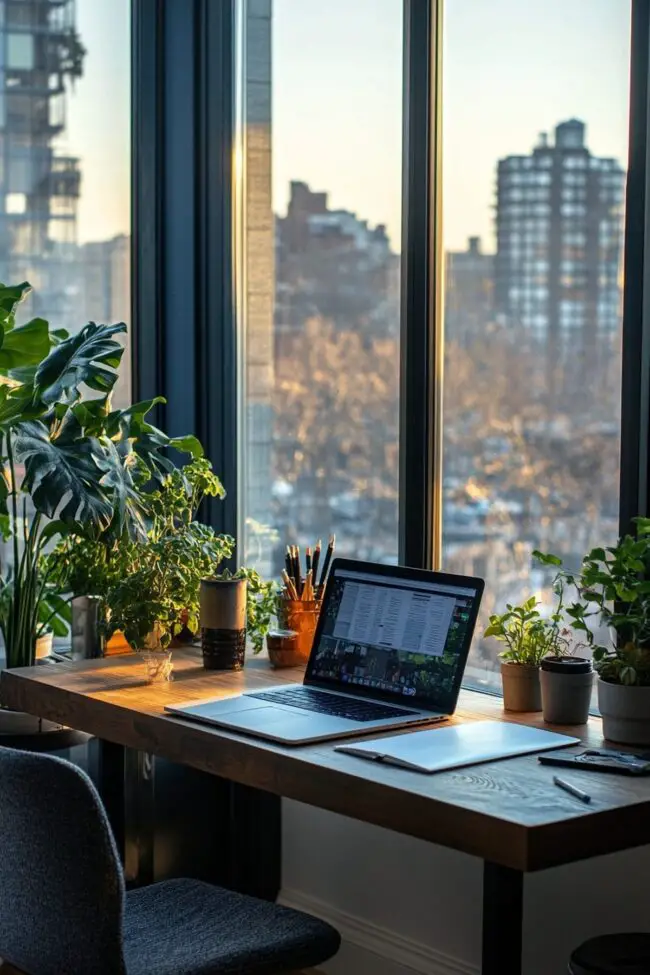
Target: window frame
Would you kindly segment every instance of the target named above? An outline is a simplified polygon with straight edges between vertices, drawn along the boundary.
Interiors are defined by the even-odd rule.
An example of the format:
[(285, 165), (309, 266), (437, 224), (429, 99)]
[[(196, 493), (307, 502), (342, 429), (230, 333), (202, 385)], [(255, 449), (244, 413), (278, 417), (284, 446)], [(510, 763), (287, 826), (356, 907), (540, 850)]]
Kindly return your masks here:
[[(229, 492), (225, 503), (211, 502), (203, 515), (216, 529), (236, 534), (238, 519), (239, 388), (237, 311), (234, 279), (236, 268), (234, 151), (236, 147), (236, 0), (139, 0), (133, 4), (133, 260), (132, 267), (134, 400), (164, 395), (168, 404), (156, 408), (155, 420), (174, 433), (197, 432)], [(400, 563), (422, 568), (438, 568), (442, 551), (443, 240), (441, 230), (441, 101), (443, 0), (404, 0), (403, 186), (402, 197), (399, 555)], [(630, 530), (634, 516), (650, 512), (650, 294), (643, 285), (650, 274), (650, 257), (645, 245), (650, 225), (650, 177), (648, 128), (650, 119), (650, 3), (632, 0), (629, 161), (626, 194), (623, 317), (620, 530)]]

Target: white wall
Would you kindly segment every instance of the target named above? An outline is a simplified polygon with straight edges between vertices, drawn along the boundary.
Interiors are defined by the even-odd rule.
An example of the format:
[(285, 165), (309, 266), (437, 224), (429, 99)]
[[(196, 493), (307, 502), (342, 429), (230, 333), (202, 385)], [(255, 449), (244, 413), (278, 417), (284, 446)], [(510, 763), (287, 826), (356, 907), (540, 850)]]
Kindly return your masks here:
[[(339, 928), (344, 940), (340, 955), (323, 969), (332, 975), (409, 975), (413, 970), (428, 975), (477, 975), (480, 966), (482, 865), (477, 859), (286, 800), (283, 805), (283, 901), (322, 916)], [(551, 975), (565, 973), (569, 951), (586, 938), (611, 931), (650, 930), (650, 847), (631, 851), (527, 876), (525, 890), (524, 975)]]

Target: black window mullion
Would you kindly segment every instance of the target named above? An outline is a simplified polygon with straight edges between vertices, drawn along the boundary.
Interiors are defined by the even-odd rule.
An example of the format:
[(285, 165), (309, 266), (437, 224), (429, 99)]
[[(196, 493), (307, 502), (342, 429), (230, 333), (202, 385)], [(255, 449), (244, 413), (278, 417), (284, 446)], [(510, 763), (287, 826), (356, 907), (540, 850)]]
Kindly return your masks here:
[(435, 567), (440, 557), (441, 516), (441, 484), (442, 316), (440, 214), (441, 172), (441, 100), (442, 0), (405, 0), (404, 132), (403, 137), (403, 193), (400, 433), (400, 484), (399, 489), (400, 563), (425, 568)]
[(650, 122), (650, 89), (648, 79), (650, 68), (650, 4), (645, 0), (633, 0), (632, 13), (629, 158), (626, 196), (623, 321), (622, 369), (621, 465), (620, 476), (620, 524), (622, 533), (633, 530), (633, 517), (650, 514), (650, 289), (645, 286), (650, 277), (650, 253), (646, 244), (650, 227), (650, 178), (648, 129)]

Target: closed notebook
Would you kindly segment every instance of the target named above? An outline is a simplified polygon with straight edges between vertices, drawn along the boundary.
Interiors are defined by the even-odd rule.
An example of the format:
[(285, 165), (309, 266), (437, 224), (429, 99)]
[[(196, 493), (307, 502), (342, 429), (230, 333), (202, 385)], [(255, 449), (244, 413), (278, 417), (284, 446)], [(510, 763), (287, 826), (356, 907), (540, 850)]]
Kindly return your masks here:
[(579, 739), (505, 721), (478, 721), (397, 735), (336, 746), (337, 751), (372, 761), (381, 762), (411, 770), (429, 773), (573, 745), (580, 744)]

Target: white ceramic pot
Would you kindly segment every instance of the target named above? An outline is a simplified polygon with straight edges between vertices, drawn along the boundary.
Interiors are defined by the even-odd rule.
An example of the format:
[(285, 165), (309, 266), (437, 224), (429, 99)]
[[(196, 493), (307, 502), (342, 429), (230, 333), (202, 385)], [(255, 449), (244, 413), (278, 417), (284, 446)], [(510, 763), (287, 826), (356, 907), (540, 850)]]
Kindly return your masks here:
[(598, 702), (603, 721), (603, 735), (607, 740), (623, 744), (645, 746), (650, 745), (650, 687), (630, 686), (608, 682), (598, 679)]

